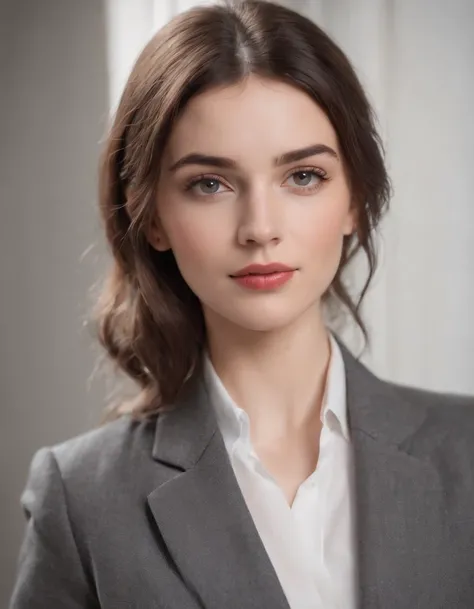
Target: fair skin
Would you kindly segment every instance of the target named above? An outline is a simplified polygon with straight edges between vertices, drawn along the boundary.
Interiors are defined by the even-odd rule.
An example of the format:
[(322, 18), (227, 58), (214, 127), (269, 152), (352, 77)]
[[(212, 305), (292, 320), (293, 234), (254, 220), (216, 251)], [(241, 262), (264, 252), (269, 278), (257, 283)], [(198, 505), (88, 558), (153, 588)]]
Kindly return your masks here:
[[(320, 413), (331, 348), (321, 312), (321, 297), (332, 282), (339, 264), (344, 236), (355, 230), (350, 192), (335, 131), (325, 114), (308, 95), (287, 84), (251, 76), (237, 85), (208, 91), (191, 99), (174, 127), (164, 152), (157, 194), (157, 215), (148, 239), (158, 251), (172, 250), (182, 275), (202, 303), (211, 361), (232, 398), (249, 416), (253, 448), (269, 472), (275, 477), (290, 505), (300, 484), (315, 469), (319, 455)], [(248, 264), (278, 262), (297, 269), (290, 281), (277, 289), (256, 292), (241, 286), (229, 276)], [(234, 166), (224, 168), (213, 163), (184, 164), (175, 170), (169, 168), (192, 152), (233, 159)], [(316, 144), (325, 146), (298, 160), (276, 166), (273, 160), (287, 152), (310, 147)], [(186, 185), (193, 179), (202, 180), (186, 191)]]

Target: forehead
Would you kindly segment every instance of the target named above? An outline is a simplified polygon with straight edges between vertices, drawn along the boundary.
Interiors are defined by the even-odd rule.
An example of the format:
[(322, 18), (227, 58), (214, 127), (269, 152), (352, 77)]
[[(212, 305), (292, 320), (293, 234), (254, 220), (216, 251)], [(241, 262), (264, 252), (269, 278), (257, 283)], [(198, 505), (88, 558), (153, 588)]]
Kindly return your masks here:
[(317, 143), (326, 144), (337, 150), (337, 138), (334, 128), (324, 112), (308, 94), (288, 84), (251, 75), (240, 83), (227, 87), (211, 89), (191, 99), (174, 126), (168, 142), (168, 156), (172, 159), (193, 151), (231, 156), (238, 161), (261, 159), (289, 150)]

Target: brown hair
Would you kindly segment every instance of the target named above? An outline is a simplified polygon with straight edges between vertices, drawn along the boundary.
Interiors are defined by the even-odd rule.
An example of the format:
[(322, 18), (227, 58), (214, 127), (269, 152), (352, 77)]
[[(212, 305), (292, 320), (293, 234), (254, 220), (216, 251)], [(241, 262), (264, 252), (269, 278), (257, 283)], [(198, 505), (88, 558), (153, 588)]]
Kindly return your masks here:
[[(160, 254), (148, 244), (146, 234), (156, 207), (156, 189), (162, 152), (174, 122), (190, 98), (212, 87), (236, 84), (250, 74), (286, 82), (308, 93), (325, 112), (337, 133), (357, 213), (357, 231), (345, 238), (340, 265), (331, 286), (323, 297), (323, 303), (343, 303), (348, 309), (368, 342), (368, 333), (358, 311), (376, 268), (376, 256), (373, 232), (389, 203), (390, 187), (383, 160), (383, 151), (370, 104), (347, 57), (317, 25), (294, 11), (272, 2), (257, 0), (225, 0), (221, 4), (193, 8), (176, 16), (157, 33), (144, 48), (131, 73), (120, 101), (103, 154), (100, 177), (100, 207), (113, 257), (113, 266), (99, 302), (98, 331), (100, 341), (115, 364), (139, 385), (140, 391), (134, 403), (111, 409), (112, 417), (128, 411), (137, 416), (147, 416), (173, 404), (180, 389), (198, 367), (205, 342), (205, 329), (200, 302), (182, 278), (171, 250)], [(353, 302), (342, 280), (343, 271), (361, 248), (367, 257), (369, 272), (357, 302)]]

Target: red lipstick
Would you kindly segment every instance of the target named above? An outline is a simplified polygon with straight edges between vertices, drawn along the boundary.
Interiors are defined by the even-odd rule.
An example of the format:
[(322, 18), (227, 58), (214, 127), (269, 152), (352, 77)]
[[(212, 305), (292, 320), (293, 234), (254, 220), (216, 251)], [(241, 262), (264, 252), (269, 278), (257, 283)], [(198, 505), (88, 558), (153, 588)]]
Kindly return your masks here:
[(272, 263), (267, 265), (257, 264), (253, 264), (243, 268), (230, 276), (243, 287), (254, 290), (269, 290), (278, 288), (288, 282), (293, 276), (295, 269), (279, 263)]

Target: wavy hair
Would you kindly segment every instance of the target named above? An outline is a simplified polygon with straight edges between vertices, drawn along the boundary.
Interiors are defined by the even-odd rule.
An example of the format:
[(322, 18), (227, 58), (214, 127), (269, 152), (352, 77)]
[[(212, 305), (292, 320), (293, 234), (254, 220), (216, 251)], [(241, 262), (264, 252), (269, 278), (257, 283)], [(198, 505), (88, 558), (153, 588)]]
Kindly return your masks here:
[[(156, 209), (156, 190), (162, 153), (174, 123), (191, 97), (211, 88), (236, 84), (250, 74), (285, 82), (306, 92), (323, 109), (336, 131), (348, 177), (357, 219), (357, 231), (345, 238), (340, 264), (332, 284), (322, 298), (323, 303), (346, 307), (368, 342), (368, 333), (360, 314), (360, 307), (376, 268), (377, 261), (374, 231), (389, 203), (390, 185), (383, 159), (383, 150), (371, 106), (348, 58), (323, 30), (307, 18), (281, 5), (265, 0), (225, 0), (218, 4), (193, 8), (176, 16), (154, 35), (140, 55), (128, 79), (103, 150), (99, 179), (99, 204), (113, 263), (98, 303), (97, 316), (99, 340), (114, 363), (138, 384), (139, 390), (134, 400), (110, 407), (105, 419), (115, 418), (126, 412), (140, 418), (155, 414), (174, 403), (179, 392), (201, 363), (206, 337), (201, 303), (182, 278), (172, 252), (157, 252), (148, 242), (146, 235)], [(359, 250), (363, 250), (368, 261), (368, 275), (357, 301), (353, 301), (343, 281), (343, 272)]]

